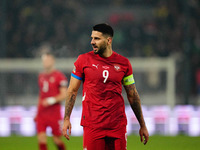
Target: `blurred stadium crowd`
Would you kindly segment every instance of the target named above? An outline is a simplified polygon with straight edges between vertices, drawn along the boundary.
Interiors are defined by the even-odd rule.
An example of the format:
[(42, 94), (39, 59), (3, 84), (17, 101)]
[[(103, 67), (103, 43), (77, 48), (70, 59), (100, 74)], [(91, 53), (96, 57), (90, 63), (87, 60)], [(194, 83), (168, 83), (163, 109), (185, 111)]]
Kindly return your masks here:
[[(166, 57), (170, 56), (175, 57), (179, 60), (178, 65), (177, 76), (183, 76), (185, 66), (183, 65), (185, 60), (189, 63), (191, 74), (191, 91), (194, 95), (198, 93), (198, 85), (200, 94), (200, 70), (200, 0), (167, 0), (111, 0), (51, 0), (36, 0), (32, 1), (26, 0), (8, 0), (6, 3), (6, 19), (5, 23), (6, 37), (6, 49), (5, 58), (30, 58), (37, 57), (40, 52), (41, 46), (50, 44), (58, 57), (76, 57), (81, 53), (87, 52), (91, 50), (90, 41), (91, 26), (100, 22), (107, 22), (113, 26), (115, 30), (114, 45), (114, 50), (125, 56), (132, 57)], [(177, 83), (180, 87), (183, 81), (185, 81), (177, 79)]]
[[(60, 56), (73, 57), (78, 55), (76, 53), (87, 52), (90, 46), (86, 37), (90, 34), (91, 27), (99, 16), (95, 16), (93, 20), (88, 17), (87, 13), (93, 13), (93, 9), (101, 9), (113, 7), (126, 8), (132, 7), (133, 10), (136, 7), (143, 7), (140, 9), (150, 9), (154, 12), (149, 15), (148, 19), (138, 21), (133, 18), (135, 14), (127, 12), (128, 13), (112, 13), (104, 20), (116, 28), (115, 42), (114, 44), (118, 49), (122, 49), (121, 53), (127, 56), (141, 57), (156, 56), (166, 57), (175, 53), (183, 53), (187, 35), (191, 43), (191, 55), (195, 56), (200, 53), (200, 2), (196, 0), (192, 0), (188, 1), (189, 7), (185, 6), (183, 0), (170, 0), (166, 1), (162, 0), (115, 0), (111, 1), (105, 0), (97, 1), (99, 0), (36, 0), (32, 1), (24, 0), (17, 0), (13, 1), (9, 0), (6, 5), (7, 15), (6, 23), (7, 45), (6, 57), (34, 57), (36, 49), (44, 42), (52, 43), (50, 44), (56, 48), (62, 48)], [(102, 14), (92, 14), (94, 15), (104, 15)]]

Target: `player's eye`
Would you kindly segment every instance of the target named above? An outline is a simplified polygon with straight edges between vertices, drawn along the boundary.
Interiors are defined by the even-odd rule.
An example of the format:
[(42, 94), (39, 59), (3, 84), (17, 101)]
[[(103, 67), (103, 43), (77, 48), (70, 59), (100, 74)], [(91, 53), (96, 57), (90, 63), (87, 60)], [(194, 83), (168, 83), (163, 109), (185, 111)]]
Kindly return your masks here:
[(98, 37), (93, 38), (96, 40), (97, 40), (101, 39)]

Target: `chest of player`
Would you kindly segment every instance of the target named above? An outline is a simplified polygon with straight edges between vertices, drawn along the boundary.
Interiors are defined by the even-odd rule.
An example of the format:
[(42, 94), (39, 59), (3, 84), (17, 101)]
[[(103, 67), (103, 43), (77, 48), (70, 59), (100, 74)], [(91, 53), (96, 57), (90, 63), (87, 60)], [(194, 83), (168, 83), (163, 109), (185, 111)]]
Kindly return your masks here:
[(58, 87), (57, 80), (56, 82), (56, 77), (55, 77), (52, 75), (48, 76), (48, 75), (44, 76), (40, 76), (39, 81), (40, 90), (45, 93), (52, 92), (50, 91), (55, 91)]
[(85, 81), (93, 83), (95, 82), (104, 83), (104, 84), (112, 82), (115, 83), (120, 83), (121, 85), (121, 82), (125, 74), (126, 70), (126, 68), (121, 65), (116, 63), (112, 63), (100, 62), (96, 61), (96, 62), (89, 63), (86, 65), (85, 65), (83, 69), (85, 77)]

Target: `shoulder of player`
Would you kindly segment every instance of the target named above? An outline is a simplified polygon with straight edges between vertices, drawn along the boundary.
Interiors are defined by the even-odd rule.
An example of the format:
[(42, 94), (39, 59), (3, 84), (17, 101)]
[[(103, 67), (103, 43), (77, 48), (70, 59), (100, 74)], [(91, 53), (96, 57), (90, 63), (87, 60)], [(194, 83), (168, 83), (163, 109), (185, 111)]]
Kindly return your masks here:
[(40, 71), (42, 72), (39, 72), (38, 77), (41, 77), (45, 75), (44, 71)]
[(55, 79), (56, 78), (57, 81), (64, 80), (68, 81), (66, 80), (68, 80), (66, 76), (63, 72), (59, 70), (55, 70), (52, 75)]
[(129, 62), (129, 59), (126, 57), (121, 55), (116, 52), (114, 52), (116, 56), (116, 58), (122, 62), (127, 63)]
[(91, 51), (83, 54), (80, 54), (77, 59), (81, 60), (84, 59), (84, 60), (88, 58), (93, 56), (95, 54)]
[(64, 73), (57, 69), (55, 70), (54, 70), (53, 74), (58, 75), (64, 75)]
[(94, 54), (94, 52), (93, 51), (89, 51), (89, 52), (79, 55), (79, 56), (83, 57), (87, 57), (95, 55)]

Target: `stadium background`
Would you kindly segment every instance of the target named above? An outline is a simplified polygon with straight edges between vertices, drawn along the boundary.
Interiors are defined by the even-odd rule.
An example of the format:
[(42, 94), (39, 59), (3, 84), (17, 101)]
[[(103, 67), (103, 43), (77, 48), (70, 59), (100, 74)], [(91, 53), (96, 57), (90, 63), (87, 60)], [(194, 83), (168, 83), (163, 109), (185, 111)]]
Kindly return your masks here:
[[(141, 96), (143, 107), (145, 111), (144, 115), (151, 134), (170, 135), (177, 136), (182, 134), (186, 135), (199, 137), (200, 133), (200, 36), (200, 0), (170, 0), (166, 1), (162, 0), (97, 0), (36, 0), (32, 1), (24, 0), (1, 0), (0, 3), (0, 136), (30, 136), (35, 136), (35, 127), (32, 118), (34, 116), (37, 99), (38, 90), (37, 83), (37, 74), (41, 70), (41, 66), (38, 60), (40, 55), (45, 49), (50, 47), (61, 64), (62, 71), (70, 78), (70, 69), (65, 69), (65, 63), (67, 67), (79, 54), (87, 52), (91, 50), (90, 41), (91, 27), (97, 23), (106, 22), (112, 25), (115, 31), (113, 46), (113, 50), (129, 58), (137, 61), (133, 65), (134, 74), (136, 81), (136, 85)], [(175, 69), (174, 78), (174, 87), (170, 94), (166, 91), (169, 80), (167, 77), (169, 70), (157, 68), (151, 69), (155, 66), (140, 69), (140, 63), (151, 60), (151, 64), (157, 65), (169, 59), (173, 61), (172, 65)], [(77, 126), (74, 135), (80, 136), (82, 132), (79, 126), (79, 120), (81, 100), (78, 98), (76, 104), (74, 115), (74, 126)], [(136, 134), (138, 126), (134, 116), (130, 115), (128, 106), (126, 110), (130, 124), (128, 128), (130, 136)], [(166, 97), (172, 95), (175, 93), (172, 106), (167, 103)], [(17, 62), (21, 62), (22, 66), (16, 67)], [(29, 69), (24, 69), (25, 63)], [(81, 90), (79, 90), (79, 97), (81, 97)], [(36, 68), (30, 65), (33, 63)], [(6, 69), (9, 65), (10, 69)]]

